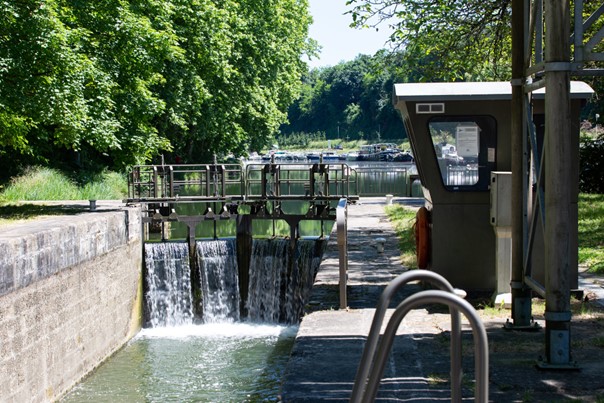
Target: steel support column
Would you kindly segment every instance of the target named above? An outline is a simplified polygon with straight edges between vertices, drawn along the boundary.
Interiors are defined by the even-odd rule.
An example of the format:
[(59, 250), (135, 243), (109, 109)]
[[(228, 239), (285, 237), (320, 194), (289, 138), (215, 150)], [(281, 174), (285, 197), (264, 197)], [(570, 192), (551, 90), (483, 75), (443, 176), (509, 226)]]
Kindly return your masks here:
[(512, 181), (512, 265), (511, 282), (512, 304), (512, 322), (509, 326), (518, 329), (529, 327), (531, 320), (531, 290), (524, 283), (523, 223), (525, 219), (524, 214), (524, 184), (526, 173), (523, 168), (525, 159), (523, 143), (526, 141), (525, 120), (526, 119), (524, 101), (525, 97), (523, 88), (524, 78), (527, 62), (525, 58), (526, 50), (525, 38), (527, 34), (526, 19), (526, 2), (522, 0), (513, 0), (512, 5), (512, 97), (511, 110), (511, 146), (512, 150), (511, 159)]
[(236, 237), (238, 272), (240, 299), (240, 311), (242, 317), (247, 317), (247, 312), (246, 304), (249, 291), (249, 277), (250, 263), (253, 245), (252, 228), (252, 217), (249, 215), (237, 215), (237, 233)]
[(570, 345), (570, 285), (569, 281), (571, 232), (577, 232), (577, 222), (571, 222), (571, 196), (573, 185), (572, 181), (571, 124), (570, 91), (570, 1), (548, 0), (545, 3), (545, 77), (547, 89), (545, 99), (545, 142), (544, 147), (545, 169), (545, 231), (544, 235), (545, 253), (546, 323), (546, 359), (545, 366), (564, 367), (571, 367)]

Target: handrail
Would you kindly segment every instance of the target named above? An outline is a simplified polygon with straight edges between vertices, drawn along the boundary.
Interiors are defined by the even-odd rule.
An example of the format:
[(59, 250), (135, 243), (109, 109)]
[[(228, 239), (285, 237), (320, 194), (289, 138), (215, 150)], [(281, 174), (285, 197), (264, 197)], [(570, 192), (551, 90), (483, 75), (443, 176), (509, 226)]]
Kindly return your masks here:
[[(341, 197), (346, 197), (350, 200), (357, 198), (361, 193), (365, 196), (382, 196), (386, 194), (407, 195), (408, 181), (409, 177), (408, 166), (377, 166), (353, 168), (344, 162), (314, 163), (315, 162), (271, 163), (226, 164), (182, 164), (138, 165), (133, 167), (128, 177), (128, 203), (143, 202), (181, 202), (190, 201), (194, 198), (237, 198), (242, 200), (261, 199), (274, 196), (278, 193), (280, 197), (327, 197), (331, 200), (337, 200)], [(395, 175), (397, 183), (387, 186), (380, 185), (391, 181), (376, 180), (381, 175)], [(263, 194), (262, 190), (269, 182), (273, 193)], [(365, 183), (369, 178), (373, 178), (371, 187)], [(181, 191), (186, 188), (186, 192)]]
[(337, 235), (337, 240), (339, 255), (339, 283), (340, 309), (347, 309), (347, 279), (348, 261), (347, 238), (347, 198), (341, 198), (337, 206), (336, 211)]
[[(388, 165), (384, 166), (372, 165), (370, 166), (360, 166), (350, 169), (350, 183), (354, 189), (354, 193), (364, 196), (382, 196), (386, 194), (393, 194), (399, 196), (406, 196), (411, 194), (406, 192), (408, 186), (409, 174), (408, 165), (396, 166)], [(393, 183), (388, 180), (382, 180), (385, 176), (390, 177), (394, 176), (396, 178)], [(365, 186), (366, 181), (374, 184), (369, 187)]]
[[(389, 283), (380, 296), (365, 346), (357, 372), (351, 398), (352, 403), (360, 402), (365, 391), (368, 376), (373, 370), (375, 353), (384, 317), (391, 301), (396, 292), (411, 281), (426, 281), (443, 290), (454, 293), (455, 289), (444, 277), (434, 272), (426, 270), (413, 270), (401, 274)], [(461, 325), (459, 312), (451, 310), (451, 377), (452, 401), (459, 401), (461, 397)]]
[[(475, 309), (466, 301), (453, 293), (441, 290), (430, 290), (419, 292), (405, 299), (402, 303), (398, 305), (389, 321), (378, 349), (374, 368), (371, 373), (365, 393), (362, 397), (361, 402), (374, 402), (379, 384), (384, 372), (387, 358), (392, 346), (396, 332), (402, 320), (410, 310), (418, 306), (433, 303), (441, 303), (450, 307), (452, 316), (454, 311), (462, 311), (471, 324), (475, 342), (475, 370), (476, 384), (475, 401), (482, 403), (488, 402), (488, 384), (489, 380), (488, 369), (488, 341), (486, 331)], [(461, 397), (457, 401), (461, 401)]]

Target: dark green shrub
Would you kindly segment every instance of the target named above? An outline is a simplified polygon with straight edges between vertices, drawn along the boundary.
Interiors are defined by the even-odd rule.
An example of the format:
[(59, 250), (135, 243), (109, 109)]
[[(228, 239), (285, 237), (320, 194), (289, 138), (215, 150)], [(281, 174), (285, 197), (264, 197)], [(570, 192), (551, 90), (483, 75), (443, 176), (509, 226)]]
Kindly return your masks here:
[(595, 139), (586, 136), (581, 138), (580, 145), (580, 174), (579, 183), (580, 191), (584, 193), (604, 193), (604, 137), (602, 135)]

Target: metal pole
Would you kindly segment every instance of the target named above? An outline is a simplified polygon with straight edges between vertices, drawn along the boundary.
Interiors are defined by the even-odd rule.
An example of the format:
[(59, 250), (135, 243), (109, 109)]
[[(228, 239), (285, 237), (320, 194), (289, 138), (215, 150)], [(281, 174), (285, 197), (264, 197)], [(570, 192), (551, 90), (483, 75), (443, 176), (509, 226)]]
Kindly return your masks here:
[(577, 231), (577, 223), (571, 223), (572, 164), (571, 141), (570, 78), (570, 18), (569, 1), (547, 0), (545, 10), (546, 40), (545, 68), (546, 90), (545, 103), (545, 134), (544, 155), (546, 163), (545, 180), (545, 225), (544, 242), (545, 246), (546, 328), (546, 366), (557, 368), (571, 367), (570, 358), (570, 285), (569, 281), (571, 233)]
[[(375, 356), (379, 341), (382, 324), (391, 300), (398, 291), (411, 281), (422, 280), (451, 293), (456, 291), (444, 277), (434, 272), (420, 269), (406, 272), (400, 275), (390, 282), (382, 293), (378, 302), (356, 375), (350, 402), (355, 403), (361, 402), (366, 394), (367, 381), (375, 366)], [(461, 320), (459, 310), (451, 308), (451, 401), (457, 402), (462, 400), (461, 390), (462, 386), (461, 347)]]
[(236, 239), (238, 270), (238, 276), (240, 296), (240, 307), (241, 317), (246, 317), (248, 312), (246, 304), (249, 292), (249, 272), (253, 246), (252, 227), (252, 217), (246, 214), (244, 215), (237, 215), (236, 220), (236, 230), (237, 232)]
[(512, 5), (512, 92), (511, 115), (511, 136), (512, 158), (511, 162), (512, 180), (511, 210), (512, 216), (512, 259), (511, 264), (512, 326), (520, 328), (530, 326), (531, 314), (531, 294), (530, 289), (524, 285), (523, 223), (524, 219), (523, 212), (524, 199), (523, 183), (526, 175), (523, 171), (523, 162), (525, 157), (523, 151), (523, 143), (525, 139), (525, 121), (524, 94), (523, 87), (526, 68), (525, 63), (525, 39), (527, 35), (525, 31), (525, 23), (526, 13), (524, 0), (513, 0)]
[[(339, 255), (339, 289), (340, 309), (345, 309), (348, 307), (347, 300), (348, 253), (347, 248), (347, 198), (341, 198), (336, 209), (337, 233), (337, 240)], [(323, 226), (321, 223), (321, 229)]]

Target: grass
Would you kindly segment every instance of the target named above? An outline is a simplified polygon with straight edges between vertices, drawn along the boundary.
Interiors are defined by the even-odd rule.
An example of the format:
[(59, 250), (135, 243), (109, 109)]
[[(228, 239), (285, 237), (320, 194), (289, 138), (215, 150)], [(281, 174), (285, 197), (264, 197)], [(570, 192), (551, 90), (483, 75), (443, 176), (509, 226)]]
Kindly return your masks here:
[[(578, 240), (579, 244), (579, 263), (588, 267), (589, 273), (604, 274), (604, 194), (581, 194), (579, 200)], [(417, 266), (415, 255), (415, 242), (413, 228), (415, 221), (415, 209), (399, 205), (388, 206), (386, 212), (396, 231), (399, 239), (403, 265), (412, 268)]]
[(415, 247), (415, 237), (413, 227), (415, 221), (416, 209), (400, 205), (392, 205), (386, 207), (386, 213), (393, 224), (399, 240), (399, 244), (401, 252), (401, 263), (408, 268), (417, 268), (417, 261)]
[(48, 168), (34, 167), (25, 171), (23, 175), (15, 178), (4, 188), (0, 190), (0, 225), (34, 219), (42, 216), (75, 214), (83, 210), (79, 207), (67, 206), (56, 206), (26, 203), (30, 201), (53, 201), (76, 200), (108, 200), (123, 199), (127, 194), (127, 183), (125, 177), (115, 172), (105, 172), (95, 175), (88, 179), (86, 183), (80, 184), (60, 171)]
[(122, 175), (112, 172), (103, 172), (92, 177), (87, 183), (80, 185), (63, 173), (55, 169), (39, 167), (34, 167), (29, 169), (22, 175), (13, 179), (10, 183), (0, 194), (0, 202), (46, 201), (55, 200), (86, 200), (95, 199), (100, 200), (123, 199), (127, 193), (127, 184), (125, 179)]
[(604, 195), (600, 194), (581, 194), (579, 200), (579, 218), (578, 222), (579, 230), (579, 263), (588, 266), (590, 272), (598, 274), (604, 274)]

